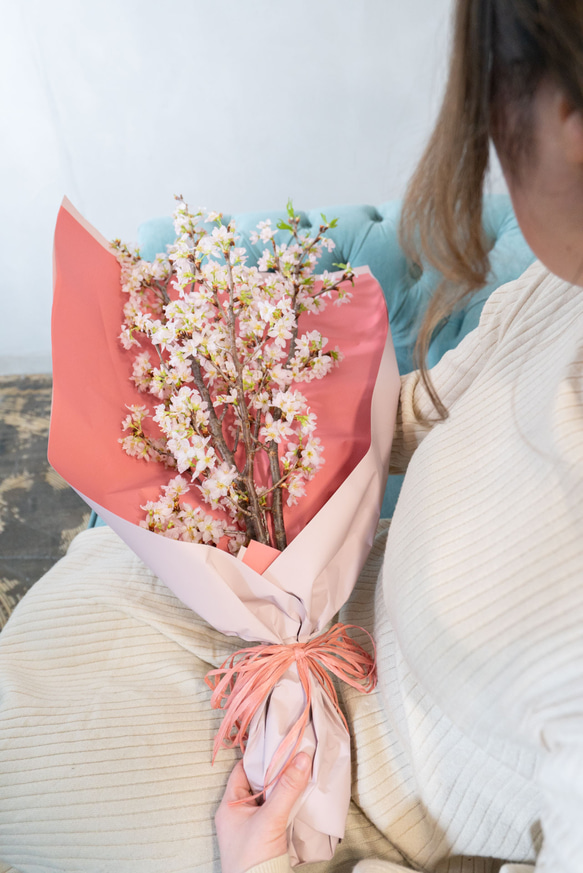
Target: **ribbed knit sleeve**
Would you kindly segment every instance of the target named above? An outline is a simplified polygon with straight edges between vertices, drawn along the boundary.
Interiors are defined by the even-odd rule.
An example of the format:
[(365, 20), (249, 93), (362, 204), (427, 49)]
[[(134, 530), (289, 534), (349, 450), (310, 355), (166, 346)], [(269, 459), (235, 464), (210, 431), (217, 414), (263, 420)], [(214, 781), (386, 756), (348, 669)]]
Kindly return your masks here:
[[(479, 375), (501, 336), (512, 321), (520, 306), (515, 309), (512, 304), (512, 297), (520, 298), (522, 289), (530, 284), (534, 288), (538, 284), (532, 280), (538, 274), (541, 280), (548, 272), (536, 261), (519, 279), (500, 287), (490, 297), (484, 306), (478, 326), (464, 338), (456, 348), (449, 351), (430, 372), (431, 380), (438, 395), (448, 411), (463, 395)], [(414, 451), (438, 419), (435, 409), (423, 382), (419, 371), (414, 371), (401, 377), (401, 392), (390, 462), (390, 473), (404, 473)]]

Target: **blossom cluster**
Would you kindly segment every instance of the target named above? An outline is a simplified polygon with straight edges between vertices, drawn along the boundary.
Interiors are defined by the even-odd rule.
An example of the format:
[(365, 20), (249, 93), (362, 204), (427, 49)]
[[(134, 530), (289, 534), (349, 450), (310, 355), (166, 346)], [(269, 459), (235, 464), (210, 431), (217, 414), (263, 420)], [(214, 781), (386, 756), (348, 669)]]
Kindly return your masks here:
[(133, 405), (123, 422), (122, 448), (132, 457), (160, 462), (177, 472), (156, 500), (144, 504), (144, 526), (171, 538), (226, 547), (235, 552), (252, 538), (284, 549), (286, 542), (282, 503), (295, 504), (324, 461), (322, 444), (316, 434), (317, 419), (301, 390), (301, 384), (325, 377), (343, 356), (317, 329), (299, 333), (298, 320), (302, 313), (321, 312), (331, 299), (337, 304), (350, 301), (353, 273), (349, 264), (338, 264), (339, 273), (314, 275), (314, 268), (324, 248), (331, 252), (335, 243), (323, 234), (337, 222), (324, 219), (315, 238), (299, 230), (300, 218), (288, 202), (287, 221), (278, 222), (277, 229), (291, 232), (289, 243), (276, 243), (276, 231), (269, 220), (260, 222), (250, 241), (268, 243), (256, 267), (246, 265), (247, 251), (239, 245), (234, 221), (224, 223), (222, 213), (191, 210), (180, 196), (174, 218), (177, 241), (150, 263), (120, 241), (113, 242), (121, 267), (122, 290), (127, 296), (120, 339), (125, 349), (136, 351), (132, 378), (138, 390), (154, 397), (151, 406)]

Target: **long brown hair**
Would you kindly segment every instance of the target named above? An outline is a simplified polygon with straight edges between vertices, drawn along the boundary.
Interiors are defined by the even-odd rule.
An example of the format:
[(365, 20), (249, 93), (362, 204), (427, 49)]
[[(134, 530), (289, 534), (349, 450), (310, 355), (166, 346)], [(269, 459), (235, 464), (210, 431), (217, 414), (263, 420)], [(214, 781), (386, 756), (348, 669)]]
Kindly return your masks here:
[(420, 267), (425, 260), (439, 270), (444, 278), (427, 307), (415, 347), (415, 361), (440, 419), (448, 414), (432, 384), (426, 362), (428, 348), (435, 329), (485, 282), (489, 271), (489, 246), (482, 229), (483, 184), (489, 161), (490, 140), (494, 142), (505, 171), (518, 176), (533, 153), (532, 108), (534, 94), (543, 79), (554, 79), (574, 106), (583, 110), (583, 0), (457, 0), (454, 13), (453, 39), (448, 80), (436, 126), (405, 194), (400, 227), (401, 244), (409, 258)]

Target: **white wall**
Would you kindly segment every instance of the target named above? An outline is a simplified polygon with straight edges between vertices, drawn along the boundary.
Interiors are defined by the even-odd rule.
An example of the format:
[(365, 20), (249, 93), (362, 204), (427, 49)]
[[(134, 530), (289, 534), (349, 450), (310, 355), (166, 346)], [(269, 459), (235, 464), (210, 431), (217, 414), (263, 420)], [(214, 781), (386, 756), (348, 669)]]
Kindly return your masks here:
[(1, 280), (0, 373), (50, 370), (51, 249), (54, 223), (63, 194), (107, 236), (135, 240), (139, 222), (173, 211), (173, 193), (183, 193), (192, 205), (227, 211), (284, 207), (289, 195), (298, 209), (349, 203), (378, 203), (400, 196), (431, 127), (439, 101), (446, 65), (450, 0), (155, 0), (10, 0), (3, 5), (0, 38), (0, 105), (3, 133), (0, 139), (2, 276)]

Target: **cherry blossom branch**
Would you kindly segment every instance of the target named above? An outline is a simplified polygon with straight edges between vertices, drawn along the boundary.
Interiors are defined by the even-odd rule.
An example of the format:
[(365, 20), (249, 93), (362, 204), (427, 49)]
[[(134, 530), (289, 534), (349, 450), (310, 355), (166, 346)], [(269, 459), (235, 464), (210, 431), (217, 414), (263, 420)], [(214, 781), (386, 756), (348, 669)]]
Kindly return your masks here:
[(197, 359), (193, 359), (191, 365), (191, 371), (194, 378), (195, 384), (203, 399), (206, 403), (209, 416), (209, 429), (215, 442), (215, 447), (219, 449), (223, 460), (230, 464), (234, 464), (234, 456), (224, 438), (221, 425), (214, 409), (213, 403), (207, 386), (202, 376), (200, 364)]
[(225, 258), (228, 274), (229, 299), (228, 312), (228, 324), (231, 342), (231, 354), (237, 374), (236, 387), (238, 398), (238, 415), (241, 427), (241, 434), (245, 448), (245, 465), (242, 475), (246, 487), (247, 495), (252, 511), (255, 515), (254, 522), (256, 530), (256, 538), (260, 543), (269, 544), (269, 534), (264, 519), (256, 489), (253, 475), (254, 471), (254, 452), (251, 439), (251, 429), (248, 410), (245, 401), (245, 393), (243, 383), (241, 362), (237, 353), (235, 316), (234, 311), (234, 286), (229, 246), (225, 252)]
[[(274, 534), (276, 547), (281, 551), (286, 547), (287, 543), (283, 515), (283, 510), (282, 489), (280, 484), (274, 484), (273, 487), (271, 508)], [(267, 447), (271, 475), (273, 483), (279, 483), (281, 480), (281, 472), (279, 464), (278, 450), (278, 446), (277, 442), (271, 441)]]

